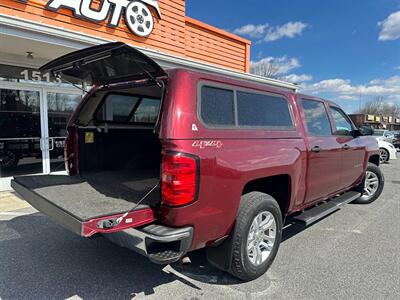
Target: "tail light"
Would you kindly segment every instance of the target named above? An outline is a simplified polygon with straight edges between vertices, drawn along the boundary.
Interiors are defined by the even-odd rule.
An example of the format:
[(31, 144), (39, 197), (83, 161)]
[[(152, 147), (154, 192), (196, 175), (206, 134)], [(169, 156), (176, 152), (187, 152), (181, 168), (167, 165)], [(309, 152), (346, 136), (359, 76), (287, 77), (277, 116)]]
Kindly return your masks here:
[(190, 204), (196, 200), (198, 187), (198, 169), (199, 171), (198, 160), (196, 157), (183, 154), (171, 154), (167, 153), (163, 155), (162, 162), (162, 173), (161, 177), (162, 185), (162, 203), (169, 206), (180, 206)]
[(78, 131), (76, 127), (69, 127), (68, 130), (68, 136), (66, 140), (64, 145), (64, 149), (65, 167), (69, 175), (74, 175), (78, 173), (79, 173), (79, 168), (78, 137)]

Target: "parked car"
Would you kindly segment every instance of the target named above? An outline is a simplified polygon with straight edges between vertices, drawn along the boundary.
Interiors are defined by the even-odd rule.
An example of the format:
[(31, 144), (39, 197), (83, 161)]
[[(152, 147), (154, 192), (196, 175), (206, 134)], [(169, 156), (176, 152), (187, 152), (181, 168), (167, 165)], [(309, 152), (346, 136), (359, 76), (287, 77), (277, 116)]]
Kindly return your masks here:
[(252, 280), (264, 274), (273, 262), (281, 241), (283, 226), (288, 219), (306, 226), (330, 214), (349, 202), (366, 204), (378, 199), (384, 186), (383, 176), (379, 167), (379, 148), (370, 128), (356, 129), (347, 115), (335, 103), (315, 97), (295, 93), (290, 90), (226, 76), (183, 69), (162, 69), (156, 62), (130, 46), (120, 43), (112, 43), (81, 50), (62, 57), (44, 66), (40, 70), (84, 80), (93, 87), (77, 108), (68, 126), (69, 135), (65, 145), (65, 159), (69, 176), (34, 176), (16, 177), (12, 182), (13, 188), (37, 209), (76, 234), (87, 238), (101, 234), (113, 242), (143, 254), (155, 263), (166, 264), (178, 261), (190, 251), (206, 247), (207, 257), (213, 265), (243, 280)]
[(386, 141), (392, 144), (395, 139), (394, 135), (391, 131), (382, 129), (374, 129), (374, 136), (375, 136), (380, 139)]
[(390, 161), (388, 160), (392, 160), (397, 159), (397, 153), (396, 149), (393, 144), (390, 143), (381, 139), (377, 138), (378, 143), (380, 151), (380, 162), (382, 163), (386, 163)]
[(400, 150), (400, 131), (395, 131), (393, 132), (394, 138), (393, 144), (395, 147), (396, 148)]

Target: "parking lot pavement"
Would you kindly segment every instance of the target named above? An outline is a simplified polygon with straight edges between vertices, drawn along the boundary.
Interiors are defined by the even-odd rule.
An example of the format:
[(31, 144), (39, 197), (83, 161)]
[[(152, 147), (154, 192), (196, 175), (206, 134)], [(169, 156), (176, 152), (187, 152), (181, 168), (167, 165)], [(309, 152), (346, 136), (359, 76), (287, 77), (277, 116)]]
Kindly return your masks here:
[(78, 237), (55, 224), (31, 208), (0, 213), (0, 299), (126, 299), (147, 297), (151, 299), (298, 299), (400, 299), (400, 201), (400, 159), (382, 167), (385, 174), (386, 184), (383, 195), (372, 205), (360, 205), (350, 204), (305, 230), (293, 226), (284, 230), (284, 239), (276, 259), (268, 273), (253, 282), (241, 283), (232, 277), (211, 267), (205, 260), (203, 250), (191, 254), (192, 265), (174, 264), (170, 266), (154, 265), (136, 253), (116, 246), (101, 238), (90, 240)]

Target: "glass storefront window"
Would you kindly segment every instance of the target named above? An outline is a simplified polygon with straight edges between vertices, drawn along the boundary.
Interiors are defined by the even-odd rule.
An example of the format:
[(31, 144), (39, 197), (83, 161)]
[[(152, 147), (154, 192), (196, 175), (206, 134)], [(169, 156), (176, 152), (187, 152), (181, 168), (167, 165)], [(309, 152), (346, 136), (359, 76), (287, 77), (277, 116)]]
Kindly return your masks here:
[(56, 172), (65, 170), (63, 154), (64, 145), (67, 134), (67, 128), (68, 122), (81, 99), (81, 95), (74, 95), (61, 93), (47, 92), (48, 112), (48, 120), (50, 143), (50, 157), (51, 171)]
[(40, 93), (37, 91), (21, 90), (5, 89), (0, 89), (0, 177), (6, 177), (36, 173), (42, 173), (42, 155), (40, 147), (41, 130), (40, 117)]
[[(0, 190), (10, 189), (10, 178), (16, 176), (64, 171), (63, 149), (67, 133), (67, 124), (73, 112), (81, 100), (82, 92), (68, 83), (62, 83), (56, 78), (47, 74), (43, 74), (34, 69), (0, 64)], [(48, 111), (41, 117), (42, 108), (47, 98)], [(80, 84), (78, 81), (73, 84)]]

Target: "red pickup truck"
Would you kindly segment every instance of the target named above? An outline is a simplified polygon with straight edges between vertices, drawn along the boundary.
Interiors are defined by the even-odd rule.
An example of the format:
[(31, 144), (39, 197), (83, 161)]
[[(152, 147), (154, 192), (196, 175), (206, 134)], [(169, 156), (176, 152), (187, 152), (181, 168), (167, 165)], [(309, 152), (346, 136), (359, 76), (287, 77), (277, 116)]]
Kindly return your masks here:
[(264, 274), (276, 256), (285, 222), (296, 222), (306, 226), (337, 210), (341, 206), (349, 202), (370, 203), (381, 194), (384, 184), (384, 178), (379, 168), (379, 148), (370, 128), (356, 129), (346, 114), (333, 102), (246, 80), (182, 69), (163, 70), (156, 62), (130, 46), (120, 43), (112, 43), (81, 50), (64, 56), (43, 66), (42, 70), (66, 78), (73, 78), (88, 82), (93, 87), (80, 103), (68, 125), (69, 134), (65, 146), (65, 163), (69, 175), (50, 175), (15, 177), (12, 183), (13, 188), (36, 208), (61, 225), (83, 237), (101, 235), (120, 245), (142, 253), (155, 263), (166, 264), (178, 261), (188, 252), (205, 247), (208, 259), (214, 265), (244, 280), (251, 280)]

